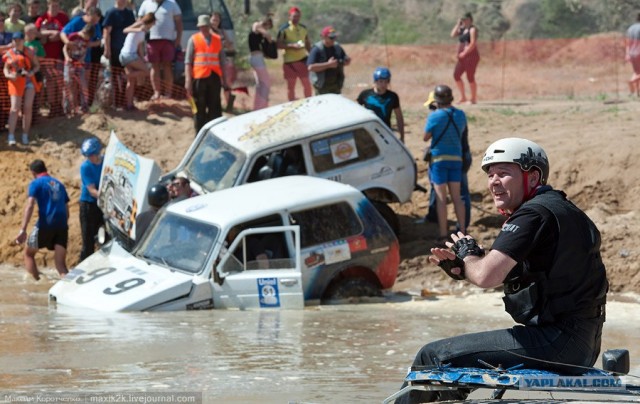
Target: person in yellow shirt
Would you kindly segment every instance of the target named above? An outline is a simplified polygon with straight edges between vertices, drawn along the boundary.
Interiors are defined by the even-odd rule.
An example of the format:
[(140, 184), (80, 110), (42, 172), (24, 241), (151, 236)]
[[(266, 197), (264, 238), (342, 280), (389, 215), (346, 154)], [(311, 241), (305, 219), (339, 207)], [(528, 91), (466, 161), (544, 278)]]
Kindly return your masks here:
[(9, 17), (5, 19), (5, 31), (10, 33), (19, 32), (23, 32), (26, 24), (23, 20), (20, 19), (22, 12), (22, 7), (20, 3), (17, 2), (10, 5), (9, 10)]
[(295, 100), (295, 87), (297, 79), (300, 79), (303, 86), (304, 97), (310, 97), (312, 94), (312, 87), (310, 81), (306, 62), (308, 53), (311, 49), (311, 45), (306, 26), (300, 23), (301, 12), (298, 7), (292, 7), (289, 11), (289, 21), (280, 27), (277, 38), (277, 44), (279, 49), (284, 49), (284, 61), (283, 68), (284, 78), (287, 84), (287, 93), (289, 102)]

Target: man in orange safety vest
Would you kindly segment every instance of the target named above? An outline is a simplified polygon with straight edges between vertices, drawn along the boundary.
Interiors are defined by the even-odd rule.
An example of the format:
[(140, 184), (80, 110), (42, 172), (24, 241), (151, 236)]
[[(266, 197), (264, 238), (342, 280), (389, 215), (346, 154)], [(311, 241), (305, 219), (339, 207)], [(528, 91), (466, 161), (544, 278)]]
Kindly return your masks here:
[(222, 115), (221, 96), (221, 89), (224, 85), (224, 79), (222, 65), (224, 61), (224, 55), (221, 38), (213, 32), (210, 26), (210, 20), (208, 15), (199, 15), (197, 22), (199, 32), (194, 34), (189, 38), (185, 55), (185, 87), (188, 99), (192, 97), (195, 104), (194, 126), (197, 134), (206, 123)]

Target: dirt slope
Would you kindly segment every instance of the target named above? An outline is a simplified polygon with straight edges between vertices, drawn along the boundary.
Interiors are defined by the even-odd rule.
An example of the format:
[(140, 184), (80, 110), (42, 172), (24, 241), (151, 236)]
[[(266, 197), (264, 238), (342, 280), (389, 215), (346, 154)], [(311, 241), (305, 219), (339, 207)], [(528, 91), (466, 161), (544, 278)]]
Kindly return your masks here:
[[(504, 219), (496, 213), (488, 196), (479, 163), (485, 148), (496, 139), (508, 136), (528, 137), (544, 146), (550, 158), (551, 166), (550, 184), (565, 191), (599, 225), (603, 238), (602, 252), (614, 291), (640, 291), (640, 279), (638, 258), (640, 241), (640, 204), (637, 197), (640, 192), (640, 163), (637, 152), (640, 141), (637, 129), (637, 120), (640, 104), (637, 99), (625, 99), (617, 103), (606, 103), (597, 98), (544, 100), (534, 99), (503, 100), (492, 85), (494, 74), (489, 67), (478, 72), (481, 103), (471, 106), (459, 106), (467, 112), (470, 124), (470, 140), (474, 161), (470, 176), (473, 204), (470, 232), (489, 247)], [(115, 112), (93, 114), (71, 119), (63, 118), (40, 121), (33, 130), (33, 145), (8, 149), (3, 137), (0, 143), (0, 173), (6, 182), (0, 185), (0, 227), (5, 230), (0, 242), (0, 262), (22, 266), (21, 248), (11, 244), (18, 231), (30, 176), (26, 165), (35, 157), (47, 161), (51, 173), (66, 184), (72, 200), (68, 265), (76, 264), (80, 246), (78, 215), (80, 144), (87, 135), (94, 135), (106, 142), (111, 130), (115, 130), (126, 144), (139, 153), (156, 160), (164, 170), (172, 169), (180, 160), (194, 137), (188, 104), (175, 101), (165, 101), (158, 104), (139, 104), (142, 111), (133, 113)], [(411, 203), (393, 207), (401, 217), (402, 231), (400, 236), (403, 261), (396, 289), (417, 291), (468, 290), (467, 283), (451, 283), (438, 268), (425, 263), (436, 232), (434, 224), (416, 224), (415, 220), (424, 215), (427, 207), (427, 195), (416, 192)], [(428, 89), (436, 82), (448, 83), (451, 69), (449, 59), (424, 71), (424, 48), (401, 46), (384, 49), (393, 59), (393, 87), (401, 96), (407, 129), (407, 144), (418, 160), (424, 146), (421, 140), (426, 111), (422, 105)], [(346, 46), (354, 62), (349, 68), (345, 95), (352, 99), (369, 83), (372, 66), (383, 63), (380, 50), (367, 46)], [(271, 71), (273, 80), (272, 103), (283, 102), (285, 92), (279, 64), (274, 64)], [(529, 84), (523, 79), (517, 83), (522, 91), (536, 94), (537, 81)], [(52, 266), (52, 254), (43, 252), (37, 256), (39, 265)], [(420, 184), (427, 185), (425, 163), (418, 161)], [(251, 105), (251, 99), (239, 94), (237, 105), (241, 109)], [(527, 77), (527, 72), (520, 70), (520, 77)]]

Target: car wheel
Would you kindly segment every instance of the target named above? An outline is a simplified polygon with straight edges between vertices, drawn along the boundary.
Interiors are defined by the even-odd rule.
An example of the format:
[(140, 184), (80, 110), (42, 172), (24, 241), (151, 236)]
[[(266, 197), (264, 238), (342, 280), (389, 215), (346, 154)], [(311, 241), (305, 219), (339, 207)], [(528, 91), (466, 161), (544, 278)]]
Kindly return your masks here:
[(350, 278), (343, 279), (331, 285), (327, 290), (323, 302), (334, 300), (338, 300), (361, 297), (378, 297), (382, 295), (380, 287), (370, 280), (360, 277), (352, 277)]
[(113, 212), (114, 208), (114, 190), (112, 186), (108, 186), (105, 193), (105, 206), (106, 212), (104, 213), (109, 215)]
[(385, 203), (377, 201), (372, 201), (372, 203), (376, 209), (381, 215), (385, 220), (396, 235), (399, 235), (400, 231), (400, 223), (398, 218), (395, 212)]

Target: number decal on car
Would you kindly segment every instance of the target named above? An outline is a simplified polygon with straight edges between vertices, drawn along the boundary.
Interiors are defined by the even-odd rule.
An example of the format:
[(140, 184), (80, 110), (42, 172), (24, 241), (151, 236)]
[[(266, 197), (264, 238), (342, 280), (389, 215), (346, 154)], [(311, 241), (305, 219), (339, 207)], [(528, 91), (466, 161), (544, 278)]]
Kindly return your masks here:
[(141, 285), (145, 283), (145, 280), (141, 278), (131, 278), (133, 279), (128, 279), (121, 282), (115, 285), (115, 290), (110, 287), (103, 290), (103, 293), (109, 295), (114, 295), (122, 293)]
[(77, 277), (76, 282), (78, 284), (85, 284), (94, 280), (98, 278), (106, 275), (116, 271), (116, 268), (110, 267), (106, 267), (104, 268), (100, 268), (87, 273), (86, 275)]

